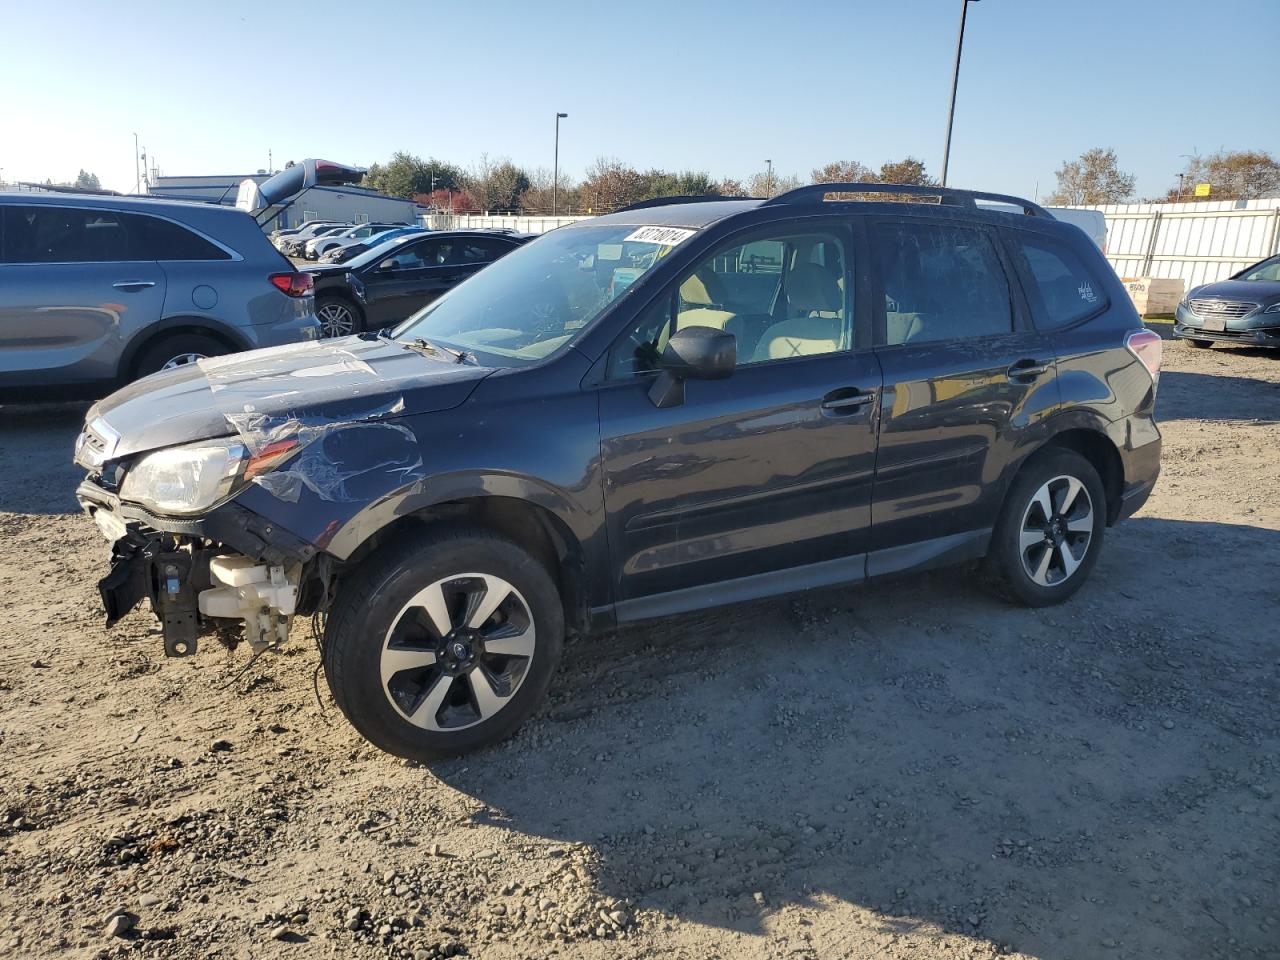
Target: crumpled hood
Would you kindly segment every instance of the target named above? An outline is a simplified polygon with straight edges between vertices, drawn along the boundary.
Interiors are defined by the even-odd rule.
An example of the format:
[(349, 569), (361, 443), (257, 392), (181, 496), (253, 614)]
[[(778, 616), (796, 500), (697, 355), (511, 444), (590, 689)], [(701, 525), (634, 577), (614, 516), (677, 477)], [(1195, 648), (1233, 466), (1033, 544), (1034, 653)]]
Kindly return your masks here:
[(1225, 280), (1196, 287), (1188, 294), (1188, 298), (1207, 298), (1239, 300), (1256, 302), (1265, 306), (1280, 299), (1280, 281), (1265, 281)]
[(374, 334), (364, 334), (352, 337), (288, 345), (213, 358), (138, 380), (96, 403), (87, 414), (87, 422), (104, 421), (109, 442), (108, 459), (203, 439), (236, 435), (246, 422), (349, 422), (447, 410), (460, 405), (492, 369), (454, 361), (449, 355), (436, 359)]

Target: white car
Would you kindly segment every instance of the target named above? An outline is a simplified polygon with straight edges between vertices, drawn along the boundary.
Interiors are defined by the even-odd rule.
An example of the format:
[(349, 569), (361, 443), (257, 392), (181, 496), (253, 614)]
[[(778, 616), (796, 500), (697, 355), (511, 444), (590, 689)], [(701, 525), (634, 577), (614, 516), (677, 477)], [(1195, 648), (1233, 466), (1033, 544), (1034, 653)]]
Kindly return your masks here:
[(381, 223), (366, 223), (353, 226), (345, 230), (314, 237), (304, 245), (304, 255), (306, 259), (315, 260), (327, 250), (333, 247), (358, 242), (383, 232), (403, 226), (403, 224)]

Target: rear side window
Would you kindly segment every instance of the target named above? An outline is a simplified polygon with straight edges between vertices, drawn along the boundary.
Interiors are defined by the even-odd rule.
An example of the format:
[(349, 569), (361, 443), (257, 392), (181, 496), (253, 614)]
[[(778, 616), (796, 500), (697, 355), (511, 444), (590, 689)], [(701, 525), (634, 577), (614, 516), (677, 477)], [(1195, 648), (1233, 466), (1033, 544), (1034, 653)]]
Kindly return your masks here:
[(1035, 314), (1037, 327), (1041, 329), (1056, 329), (1070, 325), (1093, 315), (1107, 305), (1104, 290), (1096, 275), (1068, 244), (1053, 238), (1027, 234), (1020, 231), (1013, 233), (1014, 248), (1021, 257), (1030, 281), (1029, 297)]
[(960, 225), (906, 221), (878, 223), (873, 230), (885, 293), (886, 327), (881, 342), (886, 345), (916, 344), (1008, 334), (1014, 329), (1009, 283), (992, 240), (984, 230)]
[(508, 242), (491, 238), (477, 238), (467, 240), (459, 246), (454, 255), (456, 263), (463, 264), (486, 262), (497, 259), (512, 249), (512, 245)]
[(130, 231), (133, 260), (185, 261), (200, 261), (229, 260), (230, 254), (188, 229), (172, 222), (151, 216), (135, 214), (121, 214)]
[(3, 261), (9, 263), (50, 263), (126, 261), (136, 258), (131, 255), (129, 236), (119, 214), (106, 210), (33, 205), (3, 207), (4, 237)]

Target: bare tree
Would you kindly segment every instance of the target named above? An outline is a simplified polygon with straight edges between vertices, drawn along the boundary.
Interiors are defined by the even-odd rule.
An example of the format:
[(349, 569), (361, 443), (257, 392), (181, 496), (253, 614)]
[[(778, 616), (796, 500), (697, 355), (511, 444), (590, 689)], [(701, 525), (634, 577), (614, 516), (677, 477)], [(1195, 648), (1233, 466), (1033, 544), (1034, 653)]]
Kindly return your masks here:
[[(1182, 185), (1171, 187), (1163, 200), (1247, 200), (1280, 195), (1280, 161), (1268, 152), (1255, 150), (1241, 151), (1220, 151), (1207, 157), (1194, 156), (1189, 159), (1182, 175)], [(1210, 183), (1210, 196), (1198, 198), (1194, 196), (1194, 186), (1201, 183)]]
[(1050, 203), (1061, 205), (1103, 204), (1124, 202), (1132, 196), (1136, 180), (1135, 176), (1119, 169), (1114, 149), (1096, 147), (1086, 151), (1077, 159), (1065, 162), (1056, 173), (1058, 187), (1049, 199)]
[(748, 195), (762, 198), (776, 196), (803, 185), (799, 177), (794, 175), (780, 175), (775, 172), (771, 175), (761, 172), (750, 177), (747, 183)]

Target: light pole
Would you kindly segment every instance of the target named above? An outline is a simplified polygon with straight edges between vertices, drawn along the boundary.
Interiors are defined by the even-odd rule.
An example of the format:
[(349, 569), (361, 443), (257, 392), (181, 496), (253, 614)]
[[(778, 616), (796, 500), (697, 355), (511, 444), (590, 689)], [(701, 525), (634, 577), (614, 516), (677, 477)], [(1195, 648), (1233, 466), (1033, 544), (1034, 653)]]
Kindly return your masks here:
[(559, 130), (560, 120), (567, 118), (568, 113), (557, 112), (555, 120), (555, 145), (553, 169), (553, 203), (552, 216), (557, 215), (558, 199), (558, 152)]
[(970, 2), (978, 2), (978, 0), (961, 0), (962, 8), (956, 50), (952, 84), (942, 167), (941, 172), (941, 185), (945, 187), (947, 180), (950, 148), (958, 83), (965, 26), (967, 7)]
[(141, 180), (141, 176), (139, 166), (139, 147), (138, 136), (135, 131), (133, 135), (135, 140), (135, 153), (134, 157), (135, 161), (135, 194), (139, 192)]
[(766, 176), (766, 198), (772, 197), (772, 163), (771, 159), (765, 159), (767, 171)]
[(1181, 202), (1183, 190), (1184, 180), (1187, 175), (1183, 172), (1179, 172), (1177, 175), (1179, 182), (1177, 197), (1177, 202)]

